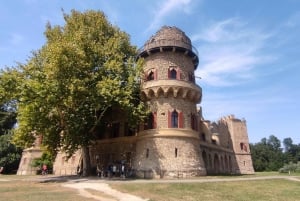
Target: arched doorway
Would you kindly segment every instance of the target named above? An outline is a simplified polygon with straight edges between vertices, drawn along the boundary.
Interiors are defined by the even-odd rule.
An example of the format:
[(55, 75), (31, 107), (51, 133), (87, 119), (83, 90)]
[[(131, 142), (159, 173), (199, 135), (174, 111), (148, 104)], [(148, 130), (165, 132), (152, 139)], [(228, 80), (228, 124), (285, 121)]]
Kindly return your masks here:
[(218, 174), (220, 171), (220, 163), (219, 158), (217, 154), (215, 154), (214, 157), (214, 173)]

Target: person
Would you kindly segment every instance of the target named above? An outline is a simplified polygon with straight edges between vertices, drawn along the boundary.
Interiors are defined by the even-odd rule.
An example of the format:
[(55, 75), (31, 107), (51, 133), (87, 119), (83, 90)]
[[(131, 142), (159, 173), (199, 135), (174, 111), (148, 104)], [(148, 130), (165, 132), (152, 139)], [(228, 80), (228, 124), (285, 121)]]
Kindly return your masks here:
[(101, 175), (102, 173), (102, 171), (99, 164), (97, 164), (97, 170), (96, 168), (97, 176), (99, 177), (103, 176)]
[(4, 167), (2, 165), (0, 168), (0, 173), (1, 175), (4, 169)]
[(125, 178), (125, 165), (123, 163), (121, 166), (121, 177), (124, 178)]
[(80, 166), (78, 164), (77, 169), (77, 175), (80, 176), (81, 176), (82, 172), (82, 170)]
[(47, 173), (47, 165), (45, 164), (43, 164), (42, 169), (42, 175), (46, 175)]
[(116, 176), (117, 168), (115, 164), (114, 164), (112, 168), (114, 178)]

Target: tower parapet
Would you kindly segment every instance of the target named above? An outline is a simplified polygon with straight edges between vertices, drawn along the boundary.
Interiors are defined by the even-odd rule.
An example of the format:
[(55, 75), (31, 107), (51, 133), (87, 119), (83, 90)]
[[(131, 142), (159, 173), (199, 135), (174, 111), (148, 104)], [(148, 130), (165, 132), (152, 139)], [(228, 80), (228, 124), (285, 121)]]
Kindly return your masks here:
[(198, 65), (199, 61), (198, 55), (198, 51), (192, 46), (191, 41), (185, 34), (185, 33), (176, 27), (164, 26), (161, 29), (145, 43), (145, 45), (138, 50), (138, 56), (144, 58), (154, 53), (159, 52), (168, 51), (177, 52), (181, 52), (190, 57), (191, 57), (194, 65), (194, 69), (196, 69)]

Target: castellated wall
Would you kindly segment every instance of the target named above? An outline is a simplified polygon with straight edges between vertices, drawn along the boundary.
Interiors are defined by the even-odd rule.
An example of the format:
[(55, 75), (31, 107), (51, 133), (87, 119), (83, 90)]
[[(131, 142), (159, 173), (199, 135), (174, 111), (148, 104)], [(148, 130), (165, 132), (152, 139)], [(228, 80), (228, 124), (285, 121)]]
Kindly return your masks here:
[(160, 137), (156, 136), (155, 138), (147, 137), (143, 138), (138, 141), (136, 149), (138, 154), (135, 160), (134, 166), (136, 169), (136, 176), (142, 178), (163, 178), (186, 177), (191, 177), (203, 175), (206, 175), (206, 172), (202, 158), (199, 157), (200, 153), (199, 140), (193, 138), (181, 136), (182, 137), (170, 137), (164, 136)]

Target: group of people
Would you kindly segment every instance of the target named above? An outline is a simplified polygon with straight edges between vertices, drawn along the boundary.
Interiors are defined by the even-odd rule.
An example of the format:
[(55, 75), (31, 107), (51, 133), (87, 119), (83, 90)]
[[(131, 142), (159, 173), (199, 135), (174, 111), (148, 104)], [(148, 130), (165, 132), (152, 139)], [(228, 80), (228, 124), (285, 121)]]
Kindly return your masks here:
[(110, 178), (114, 177), (118, 177), (125, 178), (127, 175), (128, 177), (128, 171), (129, 169), (124, 165), (126, 164), (122, 163), (120, 164), (112, 164), (108, 165), (106, 169), (102, 166), (99, 164), (97, 164), (96, 172), (98, 177), (104, 178), (105, 177)]

